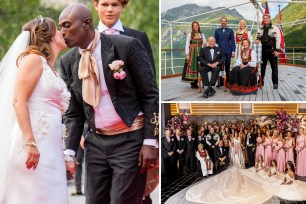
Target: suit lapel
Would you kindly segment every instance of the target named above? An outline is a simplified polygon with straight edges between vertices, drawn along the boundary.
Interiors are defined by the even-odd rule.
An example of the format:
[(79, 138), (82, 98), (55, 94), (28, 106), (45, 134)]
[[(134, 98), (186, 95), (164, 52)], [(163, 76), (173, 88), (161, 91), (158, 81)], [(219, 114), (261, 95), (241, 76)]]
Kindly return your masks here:
[(116, 89), (116, 84), (115, 80), (113, 76), (113, 73), (109, 66), (110, 63), (115, 60), (115, 55), (114, 46), (110, 41), (110, 40), (106, 38), (102, 33), (101, 35), (101, 51), (103, 68), (104, 76), (106, 83), (108, 89), (111, 96), (112, 97), (115, 92), (114, 92)]
[(133, 32), (130, 31), (133, 31), (123, 26), (124, 32), (121, 32), (120, 30), (120, 34), (123, 35), (129, 36), (135, 38), (135, 36)]
[(73, 79), (75, 82), (76, 87), (78, 92), (79, 92), (81, 96), (82, 94), (82, 80), (80, 80), (78, 75), (79, 63), (81, 56), (79, 53), (79, 52), (78, 48), (76, 48), (74, 53), (71, 58), (72, 72)]
[(214, 53), (212, 61), (214, 61), (214, 59), (215, 59), (217, 55), (217, 50), (215, 46), (214, 49)]

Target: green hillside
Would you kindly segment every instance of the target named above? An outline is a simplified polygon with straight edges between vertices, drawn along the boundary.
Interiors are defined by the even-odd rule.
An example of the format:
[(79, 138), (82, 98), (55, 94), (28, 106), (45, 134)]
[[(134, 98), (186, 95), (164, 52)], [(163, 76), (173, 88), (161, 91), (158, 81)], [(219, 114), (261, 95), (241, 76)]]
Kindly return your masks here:
[[(283, 29), (285, 37), (286, 46), (306, 46), (306, 24), (302, 24), (304, 25), (300, 25), (289, 27), (283, 27)], [(282, 23), (290, 22), (298, 20), (305, 19), (306, 17), (306, 4), (305, 4), (292, 3), (287, 6), (281, 11), (282, 19)], [(277, 16), (273, 19), (273, 23), (278, 23), (278, 16)]]

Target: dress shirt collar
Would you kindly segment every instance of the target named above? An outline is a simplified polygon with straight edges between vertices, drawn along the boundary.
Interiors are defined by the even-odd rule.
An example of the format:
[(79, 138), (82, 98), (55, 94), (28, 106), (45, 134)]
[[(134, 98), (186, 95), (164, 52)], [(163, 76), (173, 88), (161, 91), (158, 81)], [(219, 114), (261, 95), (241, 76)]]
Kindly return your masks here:
[(105, 25), (100, 21), (98, 27), (99, 32), (101, 33), (105, 31), (106, 30), (110, 29), (114, 29), (119, 31), (124, 32), (123, 26), (120, 20), (120, 18), (114, 25), (114, 26), (110, 28)]

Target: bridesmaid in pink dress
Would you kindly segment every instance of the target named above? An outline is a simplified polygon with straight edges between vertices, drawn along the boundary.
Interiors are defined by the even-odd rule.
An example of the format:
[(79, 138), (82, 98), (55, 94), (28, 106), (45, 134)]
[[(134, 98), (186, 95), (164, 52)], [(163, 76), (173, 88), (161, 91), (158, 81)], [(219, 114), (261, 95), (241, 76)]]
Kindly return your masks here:
[(287, 135), (285, 139), (285, 145), (286, 155), (285, 153), (286, 157), (286, 162), (289, 161), (293, 162), (293, 164), (295, 163), (294, 160), (294, 153), (295, 141), (293, 137), (292, 139), (292, 135), (290, 131), (289, 132), (288, 130)]
[(257, 160), (259, 155), (262, 155), (264, 158), (264, 153), (265, 153), (264, 151), (263, 140), (261, 136), (260, 130), (258, 129), (259, 131), (257, 132), (256, 145), (256, 152), (255, 157), (257, 162)]
[(278, 134), (276, 128), (273, 132), (272, 141), (272, 160), (277, 160), (277, 152), (278, 152), (275, 147), (276, 147), (276, 143), (278, 139)]
[(275, 147), (278, 152), (277, 161), (277, 169), (280, 173), (284, 173), (285, 169), (285, 156), (284, 143), (283, 134), (282, 131), (279, 135), (278, 141), (276, 143), (276, 147)]
[(303, 127), (300, 127), (299, 132), (299, 134), (297, 138), (296, 145), (297, 156), (296, 167), (296, 174), (299, 176), (306, 176), (306, 141), (306, 137), (304, 133), (304, 131), (305, 131)]
[(265, 142), (263, 144), (265, 148), (264, 158), (265, 166), (269, 167), (272, 159), (272, 139), (270, 135), (270, 131), (269, 128), (266, 132)]

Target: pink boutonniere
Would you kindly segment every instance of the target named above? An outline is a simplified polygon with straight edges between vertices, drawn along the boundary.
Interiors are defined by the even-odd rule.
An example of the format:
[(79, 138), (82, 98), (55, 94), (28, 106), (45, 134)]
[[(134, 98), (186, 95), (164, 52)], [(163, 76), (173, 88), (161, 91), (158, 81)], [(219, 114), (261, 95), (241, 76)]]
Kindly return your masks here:
[(116, 60), (114, 61), (110, 64), (109, 65), (110, 68), (113, 72), (113, 76), (115, 79), (122, 80), (126, 77), (126, 73), (127, 72), (123, 71), (124, 62), (121, 60)]

